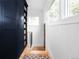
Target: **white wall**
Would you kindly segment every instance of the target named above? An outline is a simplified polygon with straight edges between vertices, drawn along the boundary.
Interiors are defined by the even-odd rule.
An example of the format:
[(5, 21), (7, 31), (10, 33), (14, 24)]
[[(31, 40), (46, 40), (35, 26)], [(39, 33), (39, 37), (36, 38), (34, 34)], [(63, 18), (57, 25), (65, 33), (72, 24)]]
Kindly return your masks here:
[(37, 46), (43, 46), (44, 45), (43, 42), (44, 44), (43, 37), (43, 33), (41, 31), (40, 25), (30, 25), (29, 28), (30, 31), (33, 32), (33, 42), (31, 43), (33, 43), (32, 47)]
[(35, 46), (44, 46), (44, 35), (43, 37), (44, 33), (43, 28), (43, 22), (42, 24), (43, 18), (43, 12), (41, 11), (36, 11), (36, 12), (32, 10), (29, 10), (28, 12), (28, 16), (33, 17), (39, 17), (39, 25), (28, 25), (28, 31), (34, 32), (33, 33), (33, 42), (31, 43), (33, 43), (32, 47)]
[(44, 16), (43, 18), (44, 15), (43, 15), (45, 11), (47, 11), (48, 10), (50, 5), (55, 1), (53, 0), (26, 0), (28, 4), (28, 18), (29, 16), (34, 17), (39, 17), (40, 18), (39, 21), (39, 25), (29, 25), (29, 31), (32, 31), (33, 33), (33, 46), (36, 46), (34, 45), (39, 46), (37, 45), (42, 46), (44, 45), (44, 33), (43, 28), (44, 30), (43, 26), (43, 22), (44, 18), (43, 20)]
[(46, 41), (47, 49), (48, 49), (51, 54), (52, 52), (52, 58), (54, 56), (55, 59), (79, 59), (79, 15), (77, 16), (71, 17), (63, 20), (54, 24), (51, 25), (47, 24), (46, 29)]

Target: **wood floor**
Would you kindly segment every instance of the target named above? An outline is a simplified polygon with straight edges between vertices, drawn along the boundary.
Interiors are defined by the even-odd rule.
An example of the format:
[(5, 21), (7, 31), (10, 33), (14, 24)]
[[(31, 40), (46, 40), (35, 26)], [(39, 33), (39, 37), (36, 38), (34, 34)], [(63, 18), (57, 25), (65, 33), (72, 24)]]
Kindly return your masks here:
[[(32, 50), (30, 50), (30, 49), (26, 47), (21, 55), (19, 59), (29, 59), (30, 58), (31, 59), (40, 59), (38, 58), (43, 59), (50, 59), (48, 51), (40, 50), (34, 50), (35, 48)], [(27, 57), (28, 57), (28, 58), (27, 58)]]

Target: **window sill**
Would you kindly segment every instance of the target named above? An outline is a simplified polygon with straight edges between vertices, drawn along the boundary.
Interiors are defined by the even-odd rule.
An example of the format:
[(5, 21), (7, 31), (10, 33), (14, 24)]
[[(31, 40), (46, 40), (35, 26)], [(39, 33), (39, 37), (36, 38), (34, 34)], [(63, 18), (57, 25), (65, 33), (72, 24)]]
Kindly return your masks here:
[(77, 15), (67, 18), (59, 20), (54, 22), (55, 21), (51, 21), (51, 23), (49, 22), (48, 21), (47, 25), (54, 25), (52, 26), (59, 25), (64, 25), (75, 24), (79, 24), (79, 15)]

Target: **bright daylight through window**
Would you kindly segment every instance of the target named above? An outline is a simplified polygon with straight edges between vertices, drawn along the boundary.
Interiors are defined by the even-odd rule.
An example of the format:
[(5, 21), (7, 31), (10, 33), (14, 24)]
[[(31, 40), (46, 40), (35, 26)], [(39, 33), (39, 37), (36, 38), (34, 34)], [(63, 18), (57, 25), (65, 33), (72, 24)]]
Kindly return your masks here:
[(79, 14), (79, 0), (68, 0), (69, 4), (69, 15), (71, 16)]
[(58, 20), (59, 16), (59, 0), (55, 0), (50, 9), (48, 12), (48, 16), (54, 20), (54, 21), (57, 20)]
[(71, 17), (75, 15), (79, 14), (79, 0), (55, 0), (51, 7), (48, 11), (47, 14), (49, 15), (47, 16), (48, 18), (49, 19), (53, 21), (58, 21), (56, 20), (63, 19), (69, 17)]
[(27, 20), (27, 24), (30, 25), (39, 25), (39, 17), (28, 17)]

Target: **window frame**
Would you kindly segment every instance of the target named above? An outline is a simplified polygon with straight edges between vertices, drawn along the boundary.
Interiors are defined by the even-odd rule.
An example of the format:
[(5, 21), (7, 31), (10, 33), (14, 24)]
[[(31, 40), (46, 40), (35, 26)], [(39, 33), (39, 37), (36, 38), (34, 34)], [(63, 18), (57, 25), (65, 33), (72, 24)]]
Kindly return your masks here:
[[(70, 15), (70, 9), (69, 0), (59, 0), (59, 19), (57, 20), (61, 20), (69, 17), (71, 17), (75, 15)], [(52, 4), (50, 8), (51, 8), (53, 4)], [(55, 2), (55, 1), (54, 0), (54, 2)]]

